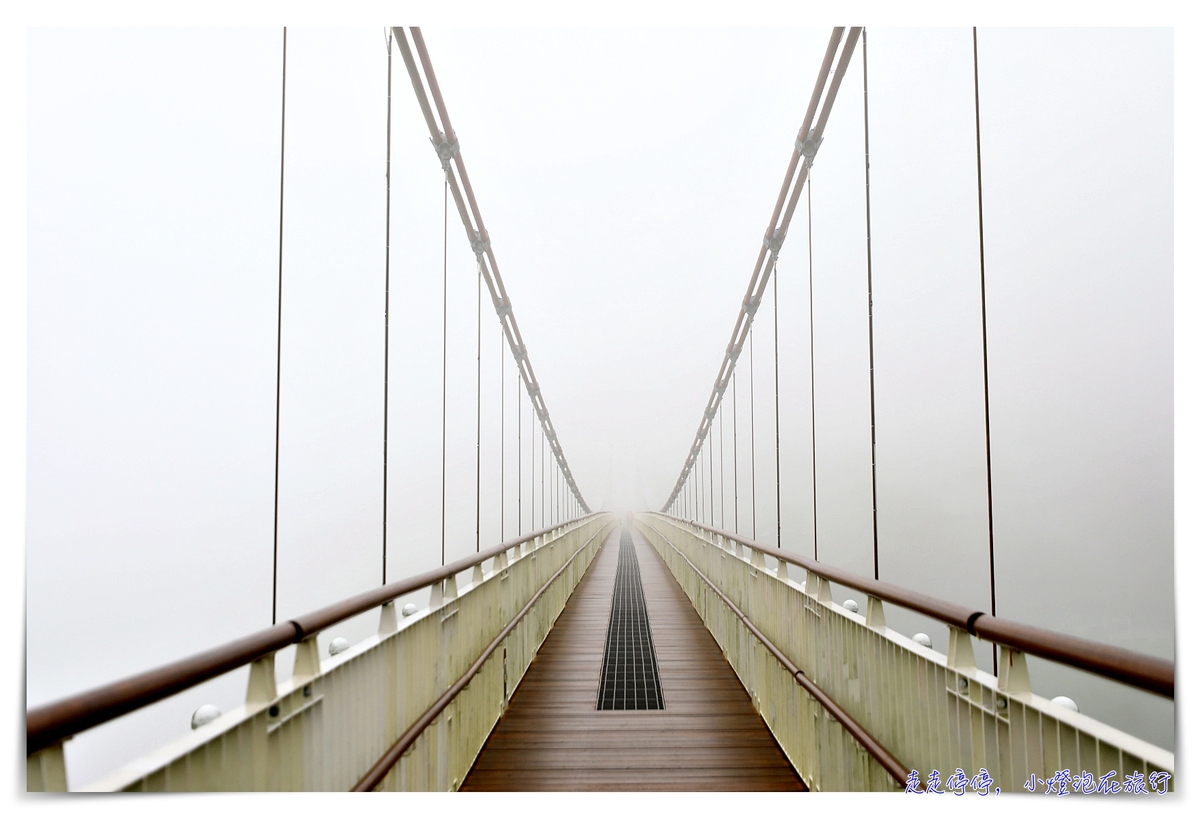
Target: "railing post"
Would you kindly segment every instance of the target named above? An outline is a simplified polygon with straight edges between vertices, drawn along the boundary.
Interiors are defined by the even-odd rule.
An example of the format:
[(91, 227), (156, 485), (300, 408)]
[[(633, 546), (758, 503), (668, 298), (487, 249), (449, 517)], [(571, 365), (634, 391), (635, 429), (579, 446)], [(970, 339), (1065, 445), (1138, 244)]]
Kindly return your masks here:
[(381, 638), (385, 637), (397, 631), (398, 624), (395, 606), (395, 601), (384, 604), (380, 609), (380, 617), (377, 635)]
[[(272, 653), (253, 662), (250, 666), (250, 673), (247, 690), (246, 702), (247, 706), (266, 705), (278, 698), (275, 676), (275, 654)], [(270, 748), (268, 731), (271, 716), (268, 710), (266, 723), (252, 730), (250, 736), (251, 778), (253, 791), (267, 791), (270, 787)]]
[(881, 600), (873, 596), (868, 596), (867, 604), (866, 621), (867, 626), (881, 633), (886, 632), (886, 624), (883, 604)]
[(977, 668), (969, 634), (965, 631), (951, 626), (949, 630), (949, 643), (946, 662), (948, 668), (962, 672), (968, 672), (976, 670)]
[(250, 673), (247, 690), (246, 701), (248, 705), (264, 704), (272, 701), (278, 697), (275, 676), (275, 654), (271, 653), (256, 660), (250, 666)]
[(320, 659), (317, 635), (315, 634), (305, 639), (297, 645), (293, 674), (293, 679), (297, 687), (303, 682), (320, 674)]
[(34, 753), (27, 757), (27, 792), (67, 792), (67, 784), (63, 744), (59, 742)]
[(1000, 645), (998, 691), (1010, 694), (1026, 694), (1031, 693), (1031, 688), (1025, 654), (1021, 651)]
[(831, 588), (828, 580), (808, 570), (805, 587), (805, 591), (808, 595), (813, 597), (819, 602), (827, 602), (832, 603), (832, 597)]

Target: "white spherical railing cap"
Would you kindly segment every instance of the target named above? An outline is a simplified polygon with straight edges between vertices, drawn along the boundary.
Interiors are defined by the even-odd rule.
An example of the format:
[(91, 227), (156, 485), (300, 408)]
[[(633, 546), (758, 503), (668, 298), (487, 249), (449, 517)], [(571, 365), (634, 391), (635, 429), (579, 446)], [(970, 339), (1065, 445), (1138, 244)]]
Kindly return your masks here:
[(1051, 699), (1051, 702), (1070, 710), (1079, 713), (1079, 708), (1075, 701), (1068, 697), (1064, 696), (1057, 696)]
[(852, 599), (848, 599), (843, 603), (843, 607), (849, 611), (857, 613), (859, 609), (856, 601)]
[(221, 710), (214, 705), (206, 704), (198, 708), (193, 714), (191, 718), (191, 728), (194, 730), (216, 719), (222, 715)]
[(806, 591), (806, 581), (802, 581), (800, 584), (800, 589), (802, 592)]
[(924, 633), (918, 633), (914, 635), (913, 640), (919, 644), (927, 648), (932, 648), (932, 642), (929, 636)]
[(331, 656), (335, 655), (346, 650), (350, 647), (348, 640), (343, 637), (336, 637), (330, 642), (328, 651)]
[(402, 615), (406, 617), (415, 614), (418, 610), (416, 605), (412, 603), (408, 603), (403, 606), (402, 611)]

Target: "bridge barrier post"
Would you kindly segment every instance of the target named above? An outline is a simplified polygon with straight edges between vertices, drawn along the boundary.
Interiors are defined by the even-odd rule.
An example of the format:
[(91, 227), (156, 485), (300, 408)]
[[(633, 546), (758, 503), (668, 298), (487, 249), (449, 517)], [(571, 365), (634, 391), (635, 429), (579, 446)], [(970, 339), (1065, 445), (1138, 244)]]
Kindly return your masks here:
[(27, 792), (67, 792), (67, 780), (63, 744), (60, 742), (38, 751), (27, 757)]

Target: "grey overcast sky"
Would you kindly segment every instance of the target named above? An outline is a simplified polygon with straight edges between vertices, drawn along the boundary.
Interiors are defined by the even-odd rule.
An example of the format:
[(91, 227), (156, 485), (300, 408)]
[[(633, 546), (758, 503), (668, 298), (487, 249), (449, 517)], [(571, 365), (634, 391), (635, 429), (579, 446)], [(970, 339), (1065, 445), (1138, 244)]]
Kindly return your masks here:
[[(219, 643), (270, 623), (279, 177), (280, 29), (46, 29), (28, 32), (28, 345), (25, 639), (27, 699), (31, 706)], [(424, 32), (494, 249), (561, 442), (584, 495), (595, 509), (659, 508), (673, 485), (719, 365), (829, 34), (822, 28), (474, 29), (429, 25)], [(999, 614), (1164, 657), (1175, 656), (1174, 109), (1178, 34), (1169, 29), (983, 29), (978, 36)], [(881, 578), (965, 604), (987, 607), (987, 537), (971, 29), (869, 27), (870, 133)], [(374, 28), (289, 28), (282, 360), (279, 617), (296, 615), (379, 582), (382, 482), (385, 33)], [(847, 75), (813, 172), (811, 224), (820, 559), (869, 575), (872, 543), (863, 156), (863, 72), (860, 52)], [(398, 55), (393, 80), (389, 578), (425, 570), (440, 561), (442, 177)], [(732, 395), (725, 406), (725, 526), (776, 542), (773, 319), (778, 310), (781, 545), (810, 555), (814, 541), (809, 352), (808, 210), (802, 205), (779, 260), (778, 304), (767, 298), (756, 320), (753, 374), (745, 353), (738, 369), (738, 514), (734, 518)], [(476, 272), (452, 207), (448, 235), (447, 560), (475, 550)], [(517, 384), (493, 310), (482, 310), (482, 545), (529, 529), (530, 411), (522, 402), (521, 522), (517, 522)], [(74, 787), (179, 734), (200, 698), (232, 707), (245, 681), (231, 676), (141, 718), (97, 730), (67, 745)], [(1040, 663), (1033, 683), (1043, 695), (1071, 694), (1086, 712), (1173, 750), (1174, 708)], [(900, 615), (896, 628), (927, 629), (944, 650), (941, 631)], [(503, 531), (499, 490), (501, 438), (506, 469)], [(500, 369), (505, 366), (505, 428), (500, 427)]]

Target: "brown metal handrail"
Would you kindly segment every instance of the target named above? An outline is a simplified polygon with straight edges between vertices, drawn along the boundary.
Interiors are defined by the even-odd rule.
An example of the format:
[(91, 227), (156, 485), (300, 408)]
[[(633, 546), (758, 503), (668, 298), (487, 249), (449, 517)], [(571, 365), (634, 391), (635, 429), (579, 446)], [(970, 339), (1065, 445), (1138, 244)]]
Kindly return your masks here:
[(508, 541), (492, 548), (434, 570), (371, 590), (207, 651), (29, 710), (26, 717), (28, 755), (55, 744), (76, 734), (163, 699), (310, 637), (340, 622), (385, 604), (399, 597), (447, 579), (526, 542), (560, 528), (581, 522), (597, 515), (589, 514)]
[(765, 546), (741, 535), (704, 524), (660, 513), (663, 518), (700, 528), (782, 561), (795, 565), (833, 582), (926, 615), (978, 637), (1163, 696), (1173, 700), (1175, 671), (1173, 662), (1108, 645), (992, 616), (986, 613), (837, 568), (775, 547)]
[(727, 596), (677, 548), (668, 542), (669, 546), (720, 599), (783, 666), (802, 687), (853, 736), (858, 743), (879, 763), (892, 778), (902, 785), (906, 784), (909, 770), (849, 714), (844, 710), (769, 640)]
[(591, 536), (546, 582), (498, 635), (492, 641), (464, 674), (431, 705), (391, 746), (385, 753), (357, 783), (351, 792), (369, 792), (375, 790), (407, 750), (433, 721), (468, 684), (481, 669), (487, 660), (529, 612), (544, 593), (589, 545), (598, 537), (607, 532), (607, 525)]

